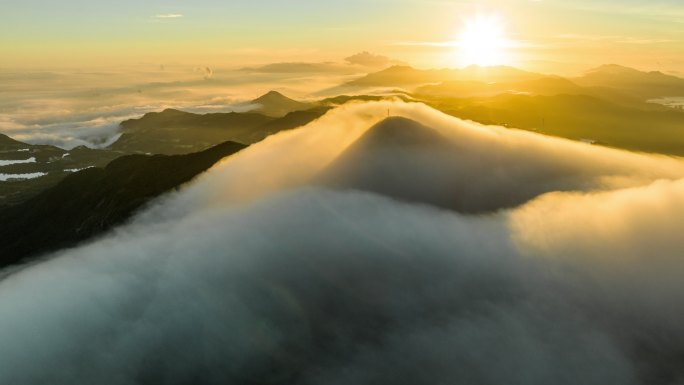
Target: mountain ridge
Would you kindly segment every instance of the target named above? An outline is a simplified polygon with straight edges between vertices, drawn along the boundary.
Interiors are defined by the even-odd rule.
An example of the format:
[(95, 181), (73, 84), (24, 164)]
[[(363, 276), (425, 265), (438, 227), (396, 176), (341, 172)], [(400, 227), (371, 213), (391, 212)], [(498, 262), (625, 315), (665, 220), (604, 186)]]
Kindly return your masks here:
[(184, 155), (127, 155), (114, 160), (102, 168), (95, 167), (76, 172), (66, 177), (54, 186), (23, 203), (0, 209), (0, 240), (0, 265), (5, 267), (44, 253), (71, 246), (101, 234), (124, 222), (151, 200), (184, 184), (222, 159), (244, 149), (245, 145), (233, 142), (226, 142), (201, 152)]

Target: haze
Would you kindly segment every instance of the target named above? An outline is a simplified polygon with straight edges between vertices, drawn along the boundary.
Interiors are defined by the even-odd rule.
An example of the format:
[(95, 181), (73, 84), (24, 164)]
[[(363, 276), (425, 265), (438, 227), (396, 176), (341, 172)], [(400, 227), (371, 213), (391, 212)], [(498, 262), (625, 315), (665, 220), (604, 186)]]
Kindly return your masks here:
[(180, 0), (3, 1), (0, 14), (0, 384), (195, 385), (499, 385), (684, 385), (684, 89), (684, 4), (679, 0), (579, 0), (443, 1), (439, 0), (259, 1)]

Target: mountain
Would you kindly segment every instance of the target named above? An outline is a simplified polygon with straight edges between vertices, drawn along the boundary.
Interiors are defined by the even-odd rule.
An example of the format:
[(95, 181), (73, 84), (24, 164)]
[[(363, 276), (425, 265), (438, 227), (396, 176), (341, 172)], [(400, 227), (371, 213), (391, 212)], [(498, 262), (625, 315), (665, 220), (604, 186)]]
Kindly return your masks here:
[(420, 98), (438, 97), (443, 98), (447, 97), (456, 98), (492, 97), (504, 94), (517, 94), (549, 96), (562, 95), (584, 95), (598, 98), (613, 103), (630, 107), (648, 110), (666, 110), (666, 108), (658, 104), (650, 103), (629, 93), (616, 88), (597, 86), (581, 86), (568, 79), (557, 76), (549, 76), (530, 80), (511, 82), (452, 81), (418, 87), (415, 91), (416, 96)]
[(331, 107), (320, 106), (304, 110), (290, 112), (281, 118), (273, 120), (259, 127), (260, 130), (257, 137), (253, 138), (253, 142), (259, 141), (265, 137), (279, 132), (303, 126), (319, 118), (329, 111)]
[(640, 71), (635, 69), (613, 64), (598, 67), (588, 71), (581, 77), (574, 79), (577, 84), (588, 86), (595, 86), (617, 88), (631, 93), (643, 99), (672, 96), (684, 96), (684, 79), (657, 71), (647, 72)]
[[(527, 151), (540, 151), (534, 146), (524, 149), (502, 140), (497, 133), (460, 128), (440, 130), (403, 117), (390, 117), (370, 128), (321, 172), (315, 179), (316, 184), (340, 190), (358, 190), (371, 192), (403, 201), (420, 203), (468, 214), (488, 213), (517, 206), (549, 191), (565, 191), (587, 187), (587, 176), (577, 178), (573, 162), (551, 162), (539, 167), (540, 175), (544, 175), (545, 183), (527, 183), (531, 176), (527, 171), (536, 157), (527, 155)], [(473, 184), (472, 180), (484, 177), (484, 185)], [(482, 188), (477, 186), (491, 185), (500, 186), (496, 188)], [(526, 188), (515, 188), (523, 184)]]
[(436, 131), (415, 121), (399, 117), (393, 117), (386, 119), (372, 127), (346, 150), (317, 177), (318, 183), (332, 188), (355, 189), (373, 192), (403, 200), (423, 202), (450, 208), (455, 206), (451, 197), (441, 196), (450, 180), (449, 160), (459, 151), (458, 146)]
[(15, 140), (6, 135), (2, 134), (0, 134), (0, 151), (4, 151), (8, 150), (24, 148), (28, 147), (28, 145), (24, 143)]
[(248, 144), (253, 143), (258, 127), (275, 119), (256, 113), (221, 113), (197, 114), (171, 109), (167, 109), (161, 112), (151, 112), (138, 119), (133, 119), (122, 122), (120, 126), (123, 135), (108, 149), (131, 153), (158, 154), (185, 154), (204, 150), (225, 141), (233, 141)]
[(500, 125), (528, 130), (575, 140), (581, 140), (634, 151), (650, 152), (684, 156), (684, 137), (681, 132), (684, 125), (684, 112), (657, 106), (649, 110), (612, 102), (594, 96), (564, 94), (550, 95), (501, 94), (491, 97), (455, 98), (444, 98), (436, 97), (425, 100), (428, 104), (446, 113), (460, 118), (472, 120), (485, 124)]
[(409, 66), (393, 66), (382, 71), (369, 74), (359, 79), (347, 83), (346, 85), (368, 87), (400, 87), (413, 86), (457, 80), (462, 81), (482, 81), (489, 82), (512, 81), (520, 81), (543, 77), (544, 75), (536, 74), (505, 66), (484, 67), (476, 66), (472, 66), (461, 69), (440, 69), (422, 70), (413, 68)]
[(118, 152), (80, 147), (68, 150), (48, 145), (32, 145), (15, 140), (0, 133), (0, 207), (19, 203), (28, 199), (43, 190), (54, 185), (63, 178), (73, 172), (84, 168), (105, 165), (122, 154)]
[(327, 110), (316, 107), (311, 109), (289, 113), (279, 119), (254, 112), (242, 113), (233, 112), (227, 113), (197, 114), (171, 109), (146, 114), (141, 118), (124, 121), (121, 125), (122, 136), (108, 148), (111, 150), (132, 153), (155, 154), (185, 154), (204, 150), (217, 144), (227, 141), (231, 141), (247, 144), (252, 144), (262, 140), (269, 135), (284, 130), (296, 128), (321, 116)]
[(276, 91), (271, 91), (266, 94), (261, 96), (258, 98), (251, 101), (250, 104), (258, 105), (259, 107), (253, 111), (269, 116), (276, 117), (281, 117), (286, 115), (291, 112), (306, 110), (314, 107), (314, 105), (310, 103), (305, 103), (294, 100)]
[(0, 210), (0, 240), (0, 265), (5, 266), (22, 261), (29, 257), (71, 246), (103, 233), (127, 220), (137, 210), (154, 198), (187, 182), (213, 165), (221, 159), (245, 148), (241, 143), (227, 142), (198, 153), (172, 156), (158, 155), (131, 155), (118, 158), (103, 168), (91, 168), (69, 175), (56, 185), (23, 203)]

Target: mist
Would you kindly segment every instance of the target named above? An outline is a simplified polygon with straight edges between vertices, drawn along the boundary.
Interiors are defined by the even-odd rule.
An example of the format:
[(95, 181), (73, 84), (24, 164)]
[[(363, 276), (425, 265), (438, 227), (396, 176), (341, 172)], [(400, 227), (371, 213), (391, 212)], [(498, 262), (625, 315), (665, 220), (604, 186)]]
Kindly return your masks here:
[[(0, 97), (0, 132), (20, 141), (32, 144), (48, 144), (69, 150), (78, 146), (103, 148), (115, 141), (120, 134), (119, 123), (125, 120), (139, 117), (149, 112), (157, 112), (169, 107), (195, 113), (242, 112), (249, 110), (245, 103), (273, 89), (278, 89), (293, 97), (304, 98), (315, 91), (335, 85), (348, 79), (350, 69), (322, 74), (314, 72), (280, 73), (264, 73), (257, 71), (246, 71), (239, 68), (212, 66), (191, 66), (175, 64), (139, 64), (134, 66), (107, 68), (85, 68), (47, 72), (43, 72), (27, 69), (17, 69), (0, 74), (0, 87), (8, 92)], [(351, 73), (358, 73), (361, 69), (356, 69)]]
[(684, 162), (678, 158), (633, 153), (459, 120), (418, 104), (380, 102), (344, 105), (302, 128), (277, 134), (223, 161), (179, 191), (160, 198), (128, 224), (95, 241), (50, 255), (36, 263), (6, 272), (0, 288), (0, 382), (27, 384), (221, 384), (225, 383), (360, 384), (384, 383), (407, 384), (677, 384), (684, 380), (681, 358), (684, 347), (681, 270), (684, 243), (680, 235), (684, 219)]

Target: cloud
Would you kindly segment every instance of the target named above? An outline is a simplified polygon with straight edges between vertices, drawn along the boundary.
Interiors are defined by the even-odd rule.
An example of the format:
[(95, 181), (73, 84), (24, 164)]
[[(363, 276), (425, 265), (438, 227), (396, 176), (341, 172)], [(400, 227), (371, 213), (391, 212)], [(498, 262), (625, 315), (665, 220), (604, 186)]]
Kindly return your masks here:
[(183, 18), (184, 16), (185, 15), (174, 13), (167, 13), (163, 14), (158, 14), (154, 16), (155, 18), (160, 19), (172, 19)]
[[(633, 154), (514, 130), (483, 126), (449, 117), (421, 105), (384, 102), (343, 106), (301, 129), (278, 134), (222, 162), (178, 192), (165, 197), (128, 224), (108, 236), (11, 273), (0, 284), (0, 382), (70, 384), (78, 382), (105, 384), (166, 383), (220, 384), (237, 382), (309, 384), (389, 383), (402, 384), (464, 383), (573, 384), (676, 384), (684, 375), (679, 361), (684, 344), (684, 311), (680, 311), (683, 242), (680, 235), (684, 213), (684, 164), (680, 159)], [(465, 199), (461, 208), (439, 208), (429, 194), (408, 199), (401, 193), (422, 174), (434, 169), (437, 177), (447, 170), (460, 175), (461, 193), (497, 201), (500, 192), (525, 197), (509, 208), (483, 214), (465, 214), (481, 202)], [(368, 170), (382, 181), (393, 176), (381, 174), (403, 170), (403, 182), (384, 183), (381, 190), (352, 185), (335, 163), (338, 159), (367, 160), (366, 150), (371, 156)], [(435, 155), (447, 163), (442, 170), (424, 157), (442, 143), (459, 146), (456, 157)], [(400, 118), (378, 126), (388, 111), (421, 124)], [(401, 139), (417, 132), (418, 146)], [(338, 182), (333, 185), (319, 183), (322, 175)], [(425, 189), (441, 190), (441, 185), (420, 185)]]
[(395, 64), (405, 64), (400, 62), (393, 60), (388, 57), (371, 53), (367, 51), (362, 52), (345, 58), (345, 61), (353, 65), (358, 65), (366, 67), (375, 67), (373, 68), (386, 67)]
[(101, 147), (119, 135), (118, 124), (123, 120), (139, 117), (146, 113), (171, 108), (203, 113), (243, 111), (245, 102), (272, 88), (283, 90), (288, 96), (301, 97), (319, 89), (344, 82), (349, 78), (329, 73), (324, 74), (278, 73), (247, 73), (228, 68), (208, 66), (199, 67), (175, 65), (166, 65), (164, 71), (160, 71), (158, 63), (98, 72), (66, 71), (58, 73), (14, 72), (0, 73), (0, 81), (14, 91), (0, 95), (0, 132), (16, 139), (36, 144), (50, 144), (69, 149), (78, 146)]

